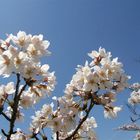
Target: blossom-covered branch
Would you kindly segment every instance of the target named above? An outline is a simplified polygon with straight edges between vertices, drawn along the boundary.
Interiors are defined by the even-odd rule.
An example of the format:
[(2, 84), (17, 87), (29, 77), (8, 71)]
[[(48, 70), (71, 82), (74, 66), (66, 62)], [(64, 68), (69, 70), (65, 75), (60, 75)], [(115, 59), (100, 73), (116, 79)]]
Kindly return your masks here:
[[(117, 112), (121, 110), (121, 107), (117, 107), (112, 105), (115, 100), (117, 93), (122, 91), (129, 86), (127, 82), (129, 78), (124, 72), (122, 68), (122, 63), (118, 62), (118, 58), (111, 58), (111, 52), (106, 52), (104, 48), (99, 48), (99, 52), (93, 51), (88, 55), (93, 59), (89, 64), (86, 60), (85, 66), (78, 66), (76, 70), (78, 71), (73, 75), (72, 79), (69, 84), (66, 85), (65, 94), (61, 97), (53, 97), (53, 100), (56, 100), (57, 108), (53, 103), (50, 105), (43, 105), (41, 111), (37, 111), (32, 118), (31, 129), (34, 133), (38, 133), (43, 128), (47, 128), (47, 127), (51, 128), (54, 134), (53, 139), (65, 140), (84, 139), (89, 139), (96, 140), (96, 136), (93, 130), (93, 128), (97, 127), (96, 121), (95, 121), (94, 117), (88, 118), (90, 112), (94, 105), (99, 105), (103, 106), (104, 110), (104, 116), (107, 118), (113, 118), (117, 117)], [(58, 134), (59, 131), (59, 136)]]
[[(53, 91), (55, 84), (56, 84), (55, 79), (54, 72), (49, 73), (49, 66), (50, 65), (46, 64), (41, 65), (41, 61), (40, 61), (42, 57), (50, 55), (50, 53), (48, 50), (49, 43), (47, 40), (43, 40), (43, 35), (35, 35), (33, 36), (29, 34), (28, 36), (24, 31), (19, 31), (15, 37), (13, 34), (8, 35), (7, 39), (5, 40), (1, 40), (0, 43), (1, 43), (0, 48), (0, 75), (5, 77), (3, 78), (8, 78), (13, 75), (17, 76), (17, 82), (15, 86), (14, 83), (15, 82), (11, 82), (6, 85), (1, 85), (0, 88), (0, 107), (2, 108), (1, 115), (2, 115), (8, 120), (10, 124), (9, 128), (9, 132), (7, 133), (2, 129), (3, 134), (7, 137), (7, 140), (20, 139), (16, 136), (18, 136), (22, 138), (27, 136), (20, 130), (15, 130), (15, 122), (16, 120), (20, 120), (25, 117), (21, 111), (23, 107), (24, 108), (27, 109), (37, 103), (40, 99), (46, 95), (50, 95), (51, 91)], [(37, 138), (34, 134), (34, 138), (36, 138), (37, 140)], [(7, 111), (6, 109), (5, 107), (7, 107)], [(25, 83), (24, 85), (22, 84)]]
[[(54, 89), (56, 84), (56, 78), (53, 72), (49, 72), (49, 65), (41, 63), (42, 58), (51, 54), (48, 50), (49, 45), (49, 41), (43, 39), (43, 35), (33, 35), (33, 36), (22, 31), (19, 31), (16, 36), (12, 34), (8, 35), (7, 40), (1, 40), (0, 51), (0, 75), (5, 78), (9, 78), (10, 76), (17, 77), (17, 82), (10, 82), (6, 85), (0, 85), (0, 113), (10, 124), (8, 133), (2, 128), (1, 130), (4, 136), (8, 140), (27, 140), (32, 139), (40, 140), (38, 139), (47, 140), (49, 136), (44, 129), (49, 128), (52, 132), (52, 138), (55, 140), (85, 140), (87, 139), (96, 140), (96, 135), (93, 129), (97, 127), (96, 121), (91, 113), (92, 109), (100, 105), (103, 109), (105, 118), (109, 118), (109, 119), (117, 117), (117, 113), (121, 110), (121, 107), (112, 105), (116, 101), (116, 97), (118, 93), (129, 87), (128, 82), (130, 77), (125, 74), (122, 63), (118, 61), (118, 58), (112, 58), (111, 53), (100, 47), (98, 51), (93, 51), (87, 55), (91, 58), (90, 62), (86, 61), (84, 66), (78, 65), (76, 69), (76, 73), (73, 75), (71, 80), (66, 86), (63, 96), (59, 97), (53, 96), (51, 104), (44, 104), (40, 110), (36, 111), (34, 116), (31, 117), (32, 121), (30, 124), (30, 133), (27, 134), (22, 130), (16, 127), (16, 120), (23, 120), (24, 117), (23, 110), (29, 109), (37, 103), (41, 101), (42, 97), (49, 96)], [(13, 81), (15, 80), (13, 77)]]
[(127, 124), (125, 124), (122, 126), (118, 127), (118, 129), (116, 130), (131, 131), (137, 131), (136, 135), (135, 136), (134, 140), (140, 140), (140, 127), (138, 123), (138, 122), (140, 119), (140, 114), (138, 106), (139, 106), (140, 102), (140, 84), (138, 83), (133, 83), (129, 88), (131, 91), (130, 98), (128, 98), (128, 102), (127, 106), (129, 109), (129, 110), (132, 114), (131, 118), (130, 116), (131, 123)]

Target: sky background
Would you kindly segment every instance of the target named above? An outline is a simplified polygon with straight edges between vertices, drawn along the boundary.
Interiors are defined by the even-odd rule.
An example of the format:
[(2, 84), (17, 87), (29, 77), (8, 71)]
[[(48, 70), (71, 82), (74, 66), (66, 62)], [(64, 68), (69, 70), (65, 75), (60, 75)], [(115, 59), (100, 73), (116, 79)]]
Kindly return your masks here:
[[(6, 33), (11, 33), (16, 34), (20, 30), (24, 31), (31, 34), (43, 34), (45, 39), (49, 40), (51, 43), (49, 50), (52, 52), (52, 56), (43, 60), (45, 62), (50, 64), (52, 70), (56, 71), (57, 81), (57, 85), (53, 95), (58, 96), (62, 96), (66, 84), (70, 81), (72, 76), (75, 72), (75, 69), (78, 63), (84, 66), (85, 60), (89, 59), (87, 53), (93, 50), (97, 50), (101, 46), (107, 50), (112, 52), (113, 57), (119, 57), (120, 62), (123, 62), (126, 73), (132, 76), (130, 83), (140, 81), (140, 0), (26, 0), (22, 1), (18, 0), (0, 0), (0, 38), (4, 39)], [(95, 117), (99, 127), (95, 130), (99, 139), (100, 140), (132, 140), (134, 135), (133, 133), (129, 132), (114, 131), (113, 129), (125, 123), (129, 123), (129, 112), (125, 105), (129, 96), (129, 91), (126, 91), (118, 95), (117, 105), (124, 105), (123, 111), (119, 114), (117, 119), (112, 120), (108, 120), (104, 119), (103, 113), (103, 109), (97, 106), (90, 115)], [(29, 119), (22, 123), (23, 130), (29, 123)], [(34, 112), (27, 111), (26, 116), (30, 116)], [(46, 99), (41, 102), (45, 103)], [(1, 126), (5, 124), (2, 122)]]

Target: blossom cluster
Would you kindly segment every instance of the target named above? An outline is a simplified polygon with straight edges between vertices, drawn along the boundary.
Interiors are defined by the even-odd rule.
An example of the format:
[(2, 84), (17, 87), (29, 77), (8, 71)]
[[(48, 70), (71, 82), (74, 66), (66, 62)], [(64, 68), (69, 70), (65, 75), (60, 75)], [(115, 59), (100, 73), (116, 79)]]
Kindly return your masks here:
[(104, 109), (104, 114), (106, 118), (112, 118), (116, 117), (118, 111), (122, 110), (121, 109), (120, 107), (114, 107), (110, 104), (115, 101), (115, 94), (122, 91), (126, 88), (128, 87), (128, 79), (131, 78), (124, 73), (124, 72), (122, 63), (118, 61), (118, 58), (114, 58), (112, 59), (111, 53), (106, 51), (105, 49), (100, 47), (98, 52), (96, 51), (92, 51), (92, 52), (88, 54), (92, 59), (92, 60), (89, 65), (88, 61), (87, 63), (86, 61), (85, 66), (78, 66), (77, 71), (72, 78), (71, 82), (67, 86), (65, 92), (66, 94), (70, 94), (74, 93), (75, 95), (79, 96), (85, 100), (90, 100), (89, 96), (93, 95), (92, 96), (94, 101), (97, 104), (103, 105), (105, 110)]
[(130, 124), (126, 124), (122, 126), (117, 128), (117, 130), (130, 131), (136, 131), (137, 132), (134, 138), (134, 140), (140, 140), (140, 125), (139, 127), (136, 123), (132, 123)]
[[(87, 139), (96, 140), (96, 136), (93, 128), (97, 128), (97, 124), (94, 117), (88, 118), (90, 112), (94, 105), (100, 105), (104, 107), (104, 114), (105, 118), (113, 118), (117, 117), (117, 113), (121, 110), (121, 107), (113, 106), (112, 104), (116, 99), (116, 93), (120, 92), (128, 87), (128, 81), (129, 77), (124, 72), (122, 63), (118, 61), (118, 58), (112, 58), (110, 52), (106, 52), (105, 48), (99, 48), (99, 51), (93, 51), (88, 55), (93, 59), (90, 63), (86, 61), (85, 65), (76, 67), (77, 72), (73, 75), (72, 79), (69, 84), (66, 85), (65, 94), (61, 97), (53, 97), (53, 100), (55, 100), (57, 105), (49, 110), (52, 110), (45, 116), (46, 114), (43, 106), (41, 110), (36, 112), (34, 117), (32, 117), (32, 121), (30, 129), (34, 133), (39, 133), (40, 129), (48, 127), (51, 128), (54, 134), (54, 139), (66, 140), (71, 139), (85, 140)], [(44, 105), (48, 108), (49, 105)]]
[(137, 132), (135, 136), (134, 140), (140, 140), (140, 127), (136, 122), (140, 119), (140, 115), (139, 111), (137, 107), (139, 106), (140, 100), (140, 84), (138, 83), (133, 83), (133, 84), (129, 86), (129, 88), (131, 91), (130, 97), (128, 98), (128, 102), (127, 106), (132, 114), (131, 118), (130, 116), (131, 122), (130, 124), (126, 124), (120, 127), (118, 127), (118, 130), (129, 131), (135, 131)]
[(136, 135), (134, 140), (140, 140), (140, 131), (138, 131)]
[(42, 70), (41, 72), (40, 58), (44, 55), (48, 55), (51, 53), (47, 50), (49, 46), (49, 42), (46, 40), (44, 41), (42, 35), (36, 35), (34, 36), (30, 35), (26, 35), (26, 33), (21, 31), (20, 30), (17, 34), (17, 36), (15, 36), (12, 34), (8, 35), (7, 39), (5, 40), (1, 40), (0, 57), (0, 75), (9, 76), (13, 73), (20, 73), (21, 76), (25, 78), (28, 78), (36, 76), (36, 75), (41, 73), (43, 76)]
[(19, 129), (17, 129), (16, 133), (11, 135), (11, 140), (27, 140), (27, 136)]
[(71, 81), (66, 86), (63, 96), (59, 97), (54, 96), (52, 99), (54, 101), (50, 104), (44, 104), (40, 110), (36, 111), (34, 116), (31, 117), (32, 121), (29, 126), (30, 134), (26, 134), (23, 130), (14, 128), (16, 120), (24, 120), (23, 109), (28, 109), (38, 102), (39, 102), (41, 98), (47, 95), (49, 96), (54, 89), (56, 84), (56, 78), (53, 72), (49, 72), (49, 65), (41, 63), (42, 58), (51, 54), (48, 50), (49, 45), (49, 41), (43, 39), (43, 35), (35, 35), (27, 34), (23, 31), (19, 31), (16, 36), (12, 34), (8, 35), (7, 39), (4, 40), (0, 40), (0, 75), (6, 78), (12, 76), (16, 76), (16, 82), (10, 82), (6, 85), (0, 85), (0, 113), (9, 123), (9, 131), (2, 130), (3, 135), (5, 136), (7, 140), (28, 140), (33, 138), (36, 139), (42, 138), (43, 140), (47, 138), (44, 129), (48, 128), (52, 130), (54, 140), (97, 140), (94, 130), (97, 126), (96, 120), (93, 116), (89, 116), (93, 107), (99, 105), (103, 107), (104, 111), (104, 116), (109, 119), (117, 117), (117, 114), (122, 108), (118, 106), (114, 106), (113, 104), (116, 100), (116, 95), (120, 92), (129, 87), (128, 82), (130, 77), (125, 74), (122, 63), (118, 61), (118, 58), (112, 58), (111, 53), (100, 47), (98, 51), (93, 51), (87, 55), (92, 59), (91, 62), (86, 61), (84, 66), (78, 65), (76, 69), (76, 73), (72, 77)]
[(130, 110), (133, 115), (132, 117), (131, 115), (131, 121), (132, 123), (128, 125), (124, 125), (124, 126), (117, 128), (120, 130), (131, 131), (135, 131), (137, 132), (135, 136), (134, 140), (140, 140), (140, 126), (137, 124), (135, 123), (140, 119), (140, 115), (139, 112), (137, 108), (140, 102), (140, 84), (138, 83), (133, 83), (133, 84), (129, 86), (129, 88), (131, 91), (130, 97), (128, 99), (128, 103), (127, 107), (128, 106)]
[(99, 48), (99, 52), (96, 51), (92, 51), (89, 55), (92, 59), (92, 61), (89, 65), (87, 61), (85, 65), (86, 66), (78, 66), (76, 74), (73, 76), (72, 80), (68, 86), (69, 89), (69, 86), (73, 88), (73, 90), (75, 90), (87, 92), (89, 91), (96, 92), (100, 90), (114, 90), (115, 92), (119, 92), (123, 90), (124, 88), (128, 86), (127, 82), (128, 78), (128, 76), (124, 74), (124, 70), (122, 68), (123, 66), (121, 62), (118, 62), (118, 58), (115, 58), (111, 59), (111, 54), (110, 52), (106, 52), (104, 48)]
[[(49, 94), (54, 90), (55, 82), (56, 84), (55, 79), (54, 72), (49, 73), (49, 66), (50, 65), (46, 64), (41, 65), (40, 59), (44, 56), (46, 55), (50, 55), (51, 54), (48, 50), (49, 45), (49, 41), (45, 40), (43, 40), (43, 35), (35, 35), (33, 36), (29, 34), (28, 36), (24, 31), (19, 31), (15, 37), (13, 34), (8, 35), (8, 36), (6, 40), (2, 40), (0, 41), (1, 45), (0, 50), (0, 75), (3, 75), (4, 77), (8, 77), (12, 74), (19, 74), (24, 80), (28, 85), (29, 87), (27, 90), (22, 93), (21, 98), (20, 105), (23, 107), (27, 108), (37, 102), (39, 98), (44, 96), (47, 92), (49, 96)], [(22, 85), (21, 84), (20, 89), (24, 86)], [(10, 93), (11, 92), (7, 93), (10, 94)]]
[(139, 104), (140, 102), (140, 84), (138, 83), (134, 83), (134, 84), (130, 86), (130, 89), (132, 90), (129, 100), (128, 98), (128, 102), (132, 105)]
[(8, 78), (11, 76), (15, 76), (17, 77), (13, 80), (15, 81), (16, 79), (16, 82), (10, 82), (6, 84), (8, 85), (0, 85), (0, 115), (3, 115), (8, 122), (9, 120), (10, 125), (10, 129), (8, 135), (3, 129), (3, 133), (7, 138), (7, 140), (10, 139), (25, 139), (24, 136), (20, 136), (24, 134), (21, 129), (16, 131), (18, 133), (15, 133), (14, 128), (14, 124), (16, 120), (22, 120), (24, 119), (24, 115), (21, 110), (31, 107), (38, 102), (39, 102), (42, 97), (49, 96), (52, 91), (54, 90), (56, 83), (56, 78), (54, 74), (54, 72), (50, 72), (49, 69), (49, 65), (47, 64), (42, 64), (41, 61), (43, 57), (48, 56), (52, 53), (48, 50), (49, 45), (49, 41), (43, 39), (43, 35), (35, 35), (27, 34), (23, 31), (18, 31), (17, 35), (9, 34), (5, 40), (0, 40), (0, 75), (4, 78)]
[(8, 95), (10, 95), (14, 93), (15, 92), (14, 83), (12, 82), (10, 82), (6, 85), (1, 85), (0, 88), (0, 106), (1, 108), (3, 104), (6, 99), (7, 99)]

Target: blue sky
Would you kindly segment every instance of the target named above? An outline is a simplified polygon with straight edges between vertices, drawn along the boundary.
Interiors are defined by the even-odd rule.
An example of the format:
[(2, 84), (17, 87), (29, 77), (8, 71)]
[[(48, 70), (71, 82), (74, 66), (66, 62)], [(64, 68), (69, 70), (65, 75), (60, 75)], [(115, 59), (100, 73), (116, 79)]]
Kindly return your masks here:
[[(20, 30), (24, 30), (28, 33), (34, 34), (38, 34), (42, 33), (45, 39), (47, 39), (51, 42), (50, 49), (52, 53), (52, 56), (42, 61), (50, 64), (52, 71), (53, 69), (56, 73), (58, 83), (54, 92), (53, 95), (59, 96), (63, 95), (63, 91), (65, 87), (65, 84), (69, 82), (71, 78), (75, 71), (75, 67), (79, 64), (84, 64), (86, 59), (88, 59), (87, 53), (97, 49), (101, 46), (112, 52), (113, 57), (119, 57), (119, 60), (123, 62), (126, 73), (132, 76), (131, 83), (136, 81), (140, 81), (139, 71), (140, 71), (140, 0), (23, 0), (25, 1), (14, 0), (10, 1), (6, 0), (0, 0), (0, 38), (4, 39), (6, 33), (16, 33)], [(99, 126), (96, 130), (98, 136), (100, 140), (121, 140), (132, 140), (133, 136), (133, 133), (123, 132), (114, 132), (112, 129), (124, 123), (129, 123), (129, 114), (127, 108), (125, 108), (125, 104), (129, 95), (129, 91), (127, 91), (118, 95), (117, 104), (124, 105), (124, 111), (120, 113), (117, 119), (113, 120), (105, 120), (103, 116), (103, 111), (101, 107), (96, 107), (91, 114), (91, 116), (95, 116)], [(27, 115), (31, 115), (29, 111)]]

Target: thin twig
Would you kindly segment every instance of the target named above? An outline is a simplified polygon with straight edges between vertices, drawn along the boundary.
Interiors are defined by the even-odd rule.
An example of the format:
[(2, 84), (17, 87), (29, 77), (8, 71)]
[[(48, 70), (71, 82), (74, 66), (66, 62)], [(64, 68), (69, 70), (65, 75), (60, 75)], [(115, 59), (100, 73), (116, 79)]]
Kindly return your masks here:
[(1, 112), (1, 116), (2, 114), (5, 118), (6, 119), (10, 122), (12, 120), (3, 112)]
[(31, 138), (35, 138), (35, 140), (39, 140), (40, 139), (36, 136), (38, 135), (34, 133), (29, 137)]
[(7, 137), (8, 136), (2, 128), (1, 131), (3, 134), (3, 135)]

